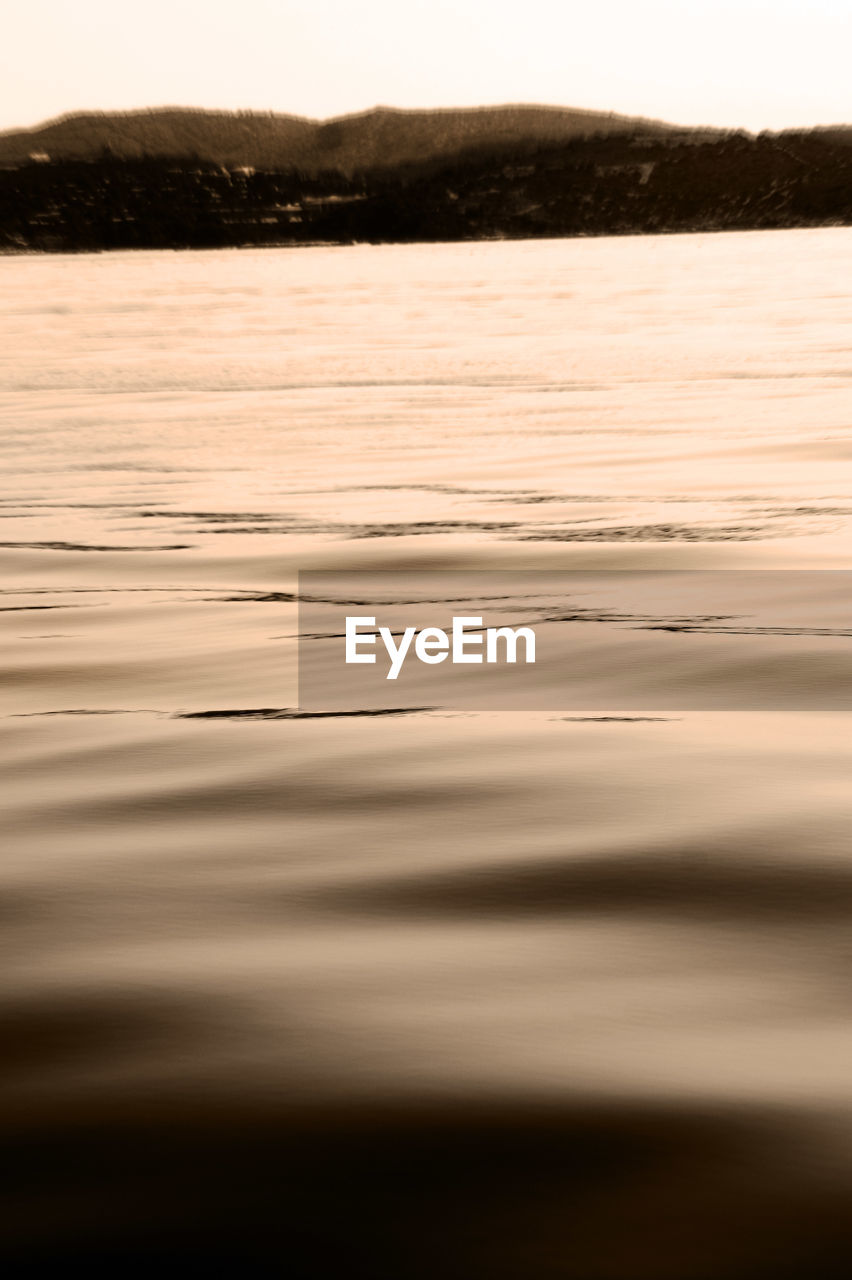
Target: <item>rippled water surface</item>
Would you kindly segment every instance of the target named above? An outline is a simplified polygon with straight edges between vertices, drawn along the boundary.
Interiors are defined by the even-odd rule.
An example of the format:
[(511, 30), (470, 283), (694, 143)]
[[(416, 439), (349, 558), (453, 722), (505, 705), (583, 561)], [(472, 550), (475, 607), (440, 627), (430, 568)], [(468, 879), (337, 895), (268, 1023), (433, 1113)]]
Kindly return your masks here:
[[(843, 1276), (852, 1272), (852, 1102), (850, 724), (832, 703), (848, 675), (849, 643), (830, 570), (852, 570), (852, 231), (830, 230), (610, 240), (5, 258), (0, 326), (0, 600), (5, 1064), (0, 1112), (10, 1213), (2, 1251), (17, 1261), (225, 1265), (228, 1274), (493, 1280)], [(315, 570), (697, 569), (811, 570), (808, 614), (794, 616), (796, 654), (825, 655), (825, 677), (811, 711), (762, 698), (760, 711), (638, 713), (617, 703), (589, 712), (303, 714), (296, 697), (297, 573)], [(712, 634), (747, 692), (794, 626), (779, 616), (774, 632), (726, 620)], [(686, 647), (696, 639), (686, 626), (665, 641)]]

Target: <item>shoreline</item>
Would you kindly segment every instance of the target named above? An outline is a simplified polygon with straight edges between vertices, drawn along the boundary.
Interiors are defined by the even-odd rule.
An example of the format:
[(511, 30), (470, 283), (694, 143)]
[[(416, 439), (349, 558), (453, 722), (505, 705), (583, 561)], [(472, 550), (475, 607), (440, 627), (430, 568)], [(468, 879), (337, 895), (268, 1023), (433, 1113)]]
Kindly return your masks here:
[(758, 233), (840, 229), (852, 227), (851, 218), (790, 223), (786, 225), (770, 226), (753, 225), (731, 226), (710, 225), (668, 229), (615, 231), (611, 230), (577, 232), (561, 235), (497, 235), (459, 238), (355, 240), (339, 239), (294, 241), (290, 240), (256, 243), (245, 241), (216, 245), (154, 245), (83, 247), (79, 248), (34, 246), (16, 247), (0, 246), (0, 257), (53, 256), (77, 256), (128, 253), (211, 253), (235, 250), (243, 251), (326, 248), (377, 247), (499, 243), (531, 243), (545, 241), (617, 239), (641, 238), (646, 239), (681, 236)]

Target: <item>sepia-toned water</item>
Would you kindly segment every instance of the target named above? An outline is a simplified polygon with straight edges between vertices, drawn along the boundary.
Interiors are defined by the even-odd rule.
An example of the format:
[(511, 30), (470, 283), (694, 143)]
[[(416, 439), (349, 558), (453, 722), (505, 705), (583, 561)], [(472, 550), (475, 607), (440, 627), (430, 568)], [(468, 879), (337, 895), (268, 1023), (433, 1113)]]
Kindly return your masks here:
[[(0, 328), (0, 747), (4, 1216), (0, 1252), (15, 1268), (82, 1262), (90, 1268), (396, 1280), (706, 1280), (846, 1276), (852, 1271), (852, 741), (842, 703), (852, 642), (833, 570), (852, 570), (852, 229), (535, 242), (4, 258)], [(632, 713), (618, 699), (588, 710), (300, 713), (297, 692), (297, 573), (312, 570), (430, 570), (778, 570), (808, 570), (808, 609), (787, 626), (716, 625), (713, 643), (743, 710)], [(792, 682), (800, 661), (826, 658), (819, 695), (796, 710), (755, 689), (784, 646)], [(565, 644), (613, 636), (565, 615)], [(696, 656), (684, 663), (684, 708), (706, 674)], [(691, 628), (664, 632), (673, 655), (702, 640)], [(616, 690), (648, 675), (619, 668)]]

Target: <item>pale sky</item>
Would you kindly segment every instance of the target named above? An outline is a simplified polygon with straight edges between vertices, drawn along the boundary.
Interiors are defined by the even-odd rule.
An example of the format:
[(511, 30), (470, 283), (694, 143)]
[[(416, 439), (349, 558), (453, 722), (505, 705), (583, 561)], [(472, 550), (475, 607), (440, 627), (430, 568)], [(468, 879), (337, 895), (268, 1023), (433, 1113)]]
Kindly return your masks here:
[(656, 117), (672, 121), (759, 129), (852, 121), (852, 0), (588, 0), (331, 0), (36, 0), (22, 0), (5, 10), (0, 57), (0, 129), (32, 125), (69, 111), (170, 105), (271, 110), (324, 118), (381, 104), (404, 107), (492, 105), (510, 102), (553, 104)]

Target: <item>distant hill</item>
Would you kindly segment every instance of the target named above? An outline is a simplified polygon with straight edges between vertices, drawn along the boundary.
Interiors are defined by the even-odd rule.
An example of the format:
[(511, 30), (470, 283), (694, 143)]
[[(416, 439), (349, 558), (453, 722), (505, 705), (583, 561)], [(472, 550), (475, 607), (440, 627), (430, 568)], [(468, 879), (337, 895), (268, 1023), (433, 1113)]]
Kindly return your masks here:
[[(839, 125), (837, 126), (821, 126), (810, 131), (812, 135), (817, 136), (829, 142), (841, 145), (852, 146), (852, 125)], [(788, 134), (792, 134), (796, 131), (789, 130), (779, 136), (783, 137)]]
[(163, 110), (115, 115), (73, 115), (33, 130), (0, 135), (0, 252), (367, 242), (373, 243), (626, 234), (852, 224), (852, 127), (754, 134), (710, 129), (683, 129), (653, 121), (567, 109), (516, 106), (476, 110), (398, 111), (383, 108), (322, 123), (287, 116)]
[(85, 113), (66, 116), (31, 129), (0, 133), (0, 166), (16, 166), (42, 154), (53, 160), (99, 160), (107, 150), (122, 160), (146, 156), (195, 157), (203, 162), (277, 170), (294, 169), (310, 174), (333, 170), (346, 174), (367, 170), (448, 158), (462, 151), (502, 148), (520, 143), (556, 143), (586, 137), (639, 131), (646, 135), (661, 135), (674, 128), (662, 122), (577, 109), (534, 106), (504, 106), (487, 108), (435, 110), (398, 110), (385, 107), (320, 122), (290, 115), (250, 112), (233, 113), (169, 108), (123, 113)]

